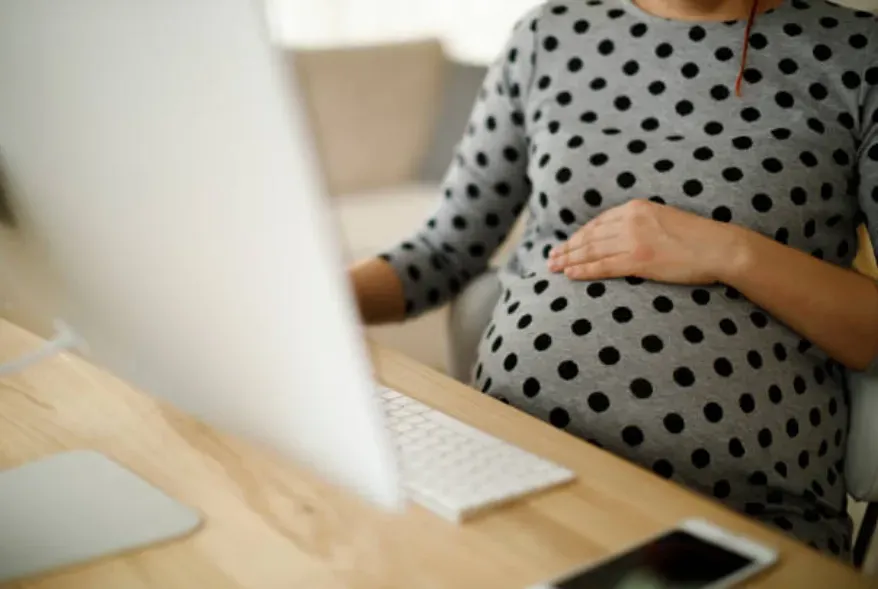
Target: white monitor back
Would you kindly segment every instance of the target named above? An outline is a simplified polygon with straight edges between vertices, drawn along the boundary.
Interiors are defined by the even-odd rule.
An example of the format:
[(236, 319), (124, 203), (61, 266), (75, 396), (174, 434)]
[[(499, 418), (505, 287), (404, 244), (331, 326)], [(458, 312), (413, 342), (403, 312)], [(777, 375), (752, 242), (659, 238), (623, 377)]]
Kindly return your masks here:
[(114, 372), (211, 424), (268, 444), (388, 507), (400, 506), (401, 494), (394, 462), (373, 397), (369, 367), (344, 274), (334, 224), (326, 209), (301, 109), (276, 53), (270, 45), (261, 5), (250, 0), (4, 0), (0, 5), (0, 156), (5, 162), (22, 237), (46, 265), (59, 296), (55, 312), (84, 338), (94, 358)]

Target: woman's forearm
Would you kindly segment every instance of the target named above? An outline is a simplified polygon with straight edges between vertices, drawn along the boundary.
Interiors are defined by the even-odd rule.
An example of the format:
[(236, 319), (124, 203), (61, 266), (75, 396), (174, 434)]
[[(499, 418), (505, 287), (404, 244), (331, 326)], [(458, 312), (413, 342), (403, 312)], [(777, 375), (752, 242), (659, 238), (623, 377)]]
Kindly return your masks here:
[(377, 258), (371, 258), (360, 262), (350, 269), (349, 273), (359, 310), (364, 322), (368, 324), (377, 324), (404, 320), (405, 315), (405, 298), (402, 283), (391, 265), (383, 259)]
[(718, 273), (721, 281), (733, 287), (795, 331), (812, 342), (845, 366), (857, 370), (865, 369), (878, 356), (878, 282), (857, 272), (815, 258), (803, 252), (776, 242), (755, 232), (728, 224), (728, 230), (732, 232), (733, 251), (729, 252), (728, 261)]

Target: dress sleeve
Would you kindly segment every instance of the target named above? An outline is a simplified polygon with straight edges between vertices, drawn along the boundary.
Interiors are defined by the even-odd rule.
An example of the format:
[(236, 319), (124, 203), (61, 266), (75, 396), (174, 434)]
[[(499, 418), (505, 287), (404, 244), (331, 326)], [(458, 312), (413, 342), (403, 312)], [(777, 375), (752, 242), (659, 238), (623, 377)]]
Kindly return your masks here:
[(437, 209), (424, 225), (406, 240), (380, 255), (392, 265), (403, 284), (406, 301), (406, 316), (411, 317), (438, 306), (458, 293), (467, 282), (485, 271), (492, 253), (502, 244), (528, 199), (531, 187), (527, 174), (528, 158), (524, 106), (534, 70), (534, 38), (537, 33), (538, 20), (535, 9), (517, 23), (505, 48), (489, 68), (472, 111), (466, 130), (443, 181)]
[[(858, 194), (860, 219), (866, 226), (873, 248), (873, 254), (878, 255), (878, 56), (874, 56), (863, 75), (863, 83), (860, 102), (860, 147), (858, 153), (857, 175), (858, 179)], [(878, 374), (878, 357), (872, 363), (870, 370)], [(873, 33), (872, 42), (878, 42), (878, 38)]]

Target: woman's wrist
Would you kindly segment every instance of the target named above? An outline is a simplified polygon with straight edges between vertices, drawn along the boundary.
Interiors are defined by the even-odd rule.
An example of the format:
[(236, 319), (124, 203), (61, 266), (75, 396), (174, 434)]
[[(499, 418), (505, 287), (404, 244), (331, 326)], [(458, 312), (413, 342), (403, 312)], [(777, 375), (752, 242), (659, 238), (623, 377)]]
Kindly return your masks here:
[(718, 229), (714, 246), (711, 250), (713, 272), (717, 281), (735, 287), (739, 284), (742, 278), (748, 275), (759, 256), (760, 242), (768, 240), (764, 236), (743, 227), (733, 224), (721, 223)]

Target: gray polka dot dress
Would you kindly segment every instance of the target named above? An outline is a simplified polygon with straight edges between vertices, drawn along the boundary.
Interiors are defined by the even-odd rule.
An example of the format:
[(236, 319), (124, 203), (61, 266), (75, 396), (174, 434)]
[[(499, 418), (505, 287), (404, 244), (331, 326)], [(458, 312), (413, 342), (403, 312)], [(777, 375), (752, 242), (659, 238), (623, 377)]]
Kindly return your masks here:
[(848, 412), (843, 369), (823, 352), (731, 288), (721, 285), (702, 287), (658, 283), (635, 278), (589, 282), (574, 281), (547, 271), (547, 252), (597, 214), (634, 198), (646, 198), (720, 221), (740, 224), (832, 263), (848, 266), (856, 252), (856, 225), (871, 219), (873, 240), (878, 243), (878, 47), (875, 18), (819, 0), (794, 0), (757, 17), (750, 38), (740, 98), (735, 92), (746, 22), (680, 22), (649, 15), (625, 0), (565, 0), (545, 3), (519, 21), (505, 50), (490, 69), (445, 180), (439, 209), (414, 236), (383, 254), (402, 278), (410, 317), (445, 302), (486, 269), (489, 258), (522, 213), (527, 230), (509, 262), (499, 271), (504, 291), (483, 338), (473, 376), (474, 386), (534, 416), (790, 533), (820, 549), (840, 555), (849, 549), (851, 528), (842, 476)]

